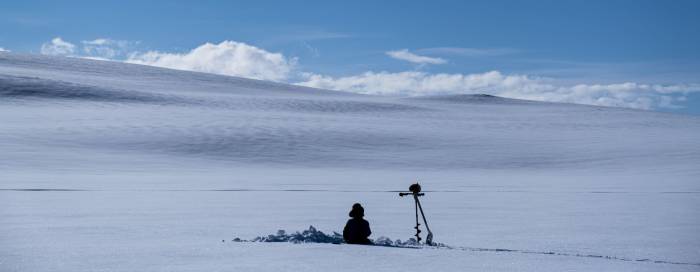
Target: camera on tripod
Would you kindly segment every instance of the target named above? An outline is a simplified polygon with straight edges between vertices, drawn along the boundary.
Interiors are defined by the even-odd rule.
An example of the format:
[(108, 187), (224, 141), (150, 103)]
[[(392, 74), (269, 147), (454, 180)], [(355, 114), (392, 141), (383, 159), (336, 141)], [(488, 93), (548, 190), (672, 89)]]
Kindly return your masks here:
[(426, 194), (422, 193), (421, 192), (421, 186), (417, 183), (416, 183), (409, 186), (409, 191), (411, 192), (400, 192), (399, 195), (400, 196), (402, 197), (408, 195), (413, 195), (422, 196)]
[(401, 197), (409, 195), (412, 195), (414, 199), (415, 205), (416, 226), (414, 228), (416, 232), (415, 236), (418, 243), (423, 239), (420, 237), (421, 229), (420, 231), (419, 215), (419, 211), (428, 232), (425, 243), (428, 245), (432, 245), (433, 235), (429, 227), (424, 213), (420, 202), (418, 197), (426, 195), (421, 192), (422, 188), (418, 183), (416, 183), (409, 186), (409, 192), (399, 192), (399, 196)]

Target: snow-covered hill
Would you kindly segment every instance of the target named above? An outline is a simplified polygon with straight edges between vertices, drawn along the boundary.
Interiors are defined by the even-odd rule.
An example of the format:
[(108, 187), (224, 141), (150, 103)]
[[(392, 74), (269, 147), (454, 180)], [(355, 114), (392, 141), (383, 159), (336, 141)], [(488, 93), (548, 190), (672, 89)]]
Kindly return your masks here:
[[(0, 218), (0, 269), (4, 271), (160, 271), (263, 270), (352, 270), (351, 263), (358, 258), (370, 270), (433, 268), (458, 271), (567, 270), (635, 270), (639, 271), (698, 270), (698, 265), (626, 261), (601, 258), (581, 258), (574, 255), (594, 255), (700, 264), (700, 166), (700, 117), (624, 109), (526, 101), (482, 95), (441, 96), (410, 98), (368, 96), (238, 78), (94, 60), (0, 53)], [(363, 202), (375, 234), (405, 239), (411, 236), (412, 204), (389, 191), (404, 189), (417, 178), (429, 192), (424, 203), (437, 240), (454, 246), (566, 253), (553, 256), (494, 251), (413, 250), (330, 245), (268, 245), (220, 243), (223, 238), (253, 237), (281, 229), (305, 229), (310, 224), (327, 231), (340, 230), (352, 202)]]

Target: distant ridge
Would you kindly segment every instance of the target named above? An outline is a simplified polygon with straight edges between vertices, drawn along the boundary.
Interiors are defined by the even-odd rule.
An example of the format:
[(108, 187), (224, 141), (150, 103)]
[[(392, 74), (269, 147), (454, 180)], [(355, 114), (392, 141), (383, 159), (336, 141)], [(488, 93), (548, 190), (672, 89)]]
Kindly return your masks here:
[(447, 102), (458, 103), (479, 103), (502, 104), (519, 104), (542, 103), (546, 103), (535, 101), (526, 100), (507, 98), (501, 97), (488, 94), (457, 94), (453, 95), (435, 95), (412, 97), (408, 99), (414, 100), (431, 101)]

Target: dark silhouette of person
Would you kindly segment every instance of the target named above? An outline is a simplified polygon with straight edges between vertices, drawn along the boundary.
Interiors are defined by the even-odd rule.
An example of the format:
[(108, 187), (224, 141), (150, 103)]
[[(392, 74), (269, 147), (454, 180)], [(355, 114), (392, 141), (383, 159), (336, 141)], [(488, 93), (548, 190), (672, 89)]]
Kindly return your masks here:
[(371, 244), (371, 241), (367, 238), (371, 235), (371, 231), (369, 226), (369, 222), (363, 219), (364, 213), (364, 209), (359, 203), (355, 203), (352, 207), (352, 209), (349, 214), (350, 218), (347, 222), (343, 231), (343, 237), (347, 244)]

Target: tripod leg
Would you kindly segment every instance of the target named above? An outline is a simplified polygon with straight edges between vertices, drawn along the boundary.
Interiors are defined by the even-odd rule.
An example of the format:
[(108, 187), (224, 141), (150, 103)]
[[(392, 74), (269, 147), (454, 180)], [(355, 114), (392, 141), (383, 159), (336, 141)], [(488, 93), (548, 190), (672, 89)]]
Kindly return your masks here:
[(432, 233), (427, 222), (425, 215), (423, 211), (422, 206), (419, 201), (417, 197), (416, 200), (416, 205), (418, 209), (419, 209), (424, 223), (428, 232), (428, 235), (426, 240), (426, 244), (431, 245), (432, 243), (433, 234)]

